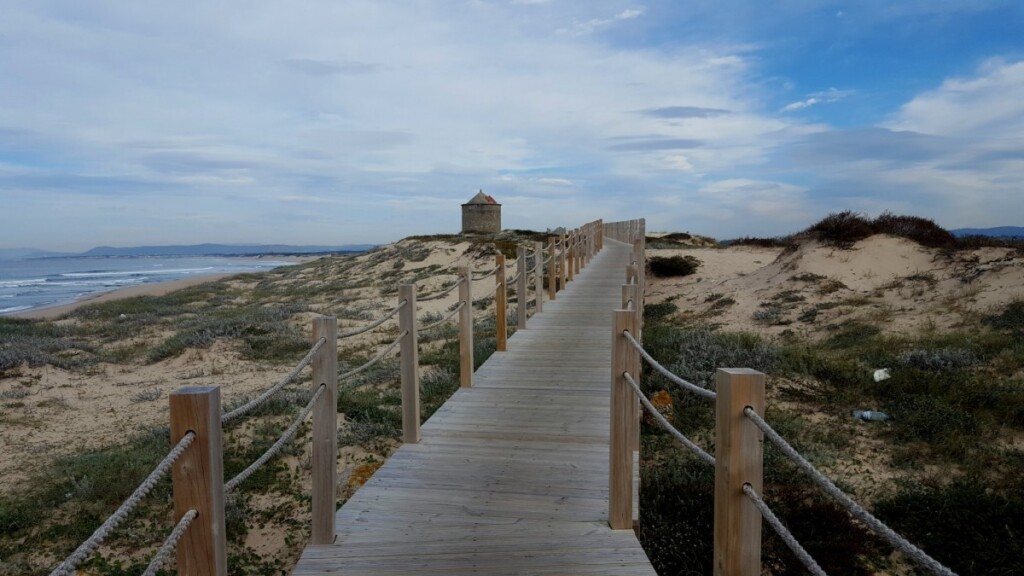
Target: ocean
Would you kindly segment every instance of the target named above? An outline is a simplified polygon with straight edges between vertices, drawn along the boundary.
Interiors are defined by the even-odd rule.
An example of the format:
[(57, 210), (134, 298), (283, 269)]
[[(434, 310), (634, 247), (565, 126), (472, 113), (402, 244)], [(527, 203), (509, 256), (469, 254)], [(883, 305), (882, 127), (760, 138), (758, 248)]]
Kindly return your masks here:
[(46, 258), (15, 260), (0, 260), (0, 316), (24, 311), (71, 303), (83, 297), (126, 287), (150, 283), (173, 281), (188, 277), (261, 271), (268, 270), (295, 262), (247, 257), (75, 257), (71, 258)]

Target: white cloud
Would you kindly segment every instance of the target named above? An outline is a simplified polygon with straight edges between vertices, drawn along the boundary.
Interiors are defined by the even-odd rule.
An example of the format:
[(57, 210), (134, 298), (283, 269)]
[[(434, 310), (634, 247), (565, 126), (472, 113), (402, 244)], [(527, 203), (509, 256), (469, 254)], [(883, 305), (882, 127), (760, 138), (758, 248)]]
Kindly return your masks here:
[(1024, 134), (1024, 77), (1024, 61), (1010, 62), (994, 58), (982, 64), (974, 77), (946, 79), (938, 88), (919, 95), (903, 106), (889, 124), (892, 129), (915, 131), (930, 134), (953, 136), (983, 136), (987, 138), (1017, 138)]
[(644, 14), (646, 9), (642, 7), (638, 8), (626, 9), (611, 17), (607, 18), (596, 18), (580, 23), (574, 24), (573, 26), (559, 29), (558, 32), (572, 37), (577, 37), (591, 34), (598, 30), (606, 28), (618, 22), (638, 18)]
[(795, 101), (783, 107), (780, 112), (791, 112), (810, 107), (818, 104), (827, 103), (834, 103), (848, 96), (851, 92), (847, 90), (839, 90), (835, 88), (829, 88), (828, 90), (811, 94), (805, 100)]

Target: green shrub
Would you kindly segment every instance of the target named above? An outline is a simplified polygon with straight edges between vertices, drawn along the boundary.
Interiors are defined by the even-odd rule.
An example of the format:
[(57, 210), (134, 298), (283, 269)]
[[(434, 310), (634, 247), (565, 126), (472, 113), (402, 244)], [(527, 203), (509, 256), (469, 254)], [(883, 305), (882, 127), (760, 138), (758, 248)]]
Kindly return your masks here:
[(657, 277), (676, 277), (692, 275), (696, 272), (701, 263), (698, 259), (690, 255), (684, 256), (661, 257), (655, 256), (648, 259), (647, 262), (648, 268), (651, 274)]
[(1024, 501), (1018, 491), (1000, 495), (988, 490), (981, 479), (973, 478), (954, 482), (946, 487), (915, 483), (902, 486), (895, 495), (876, 502), (875, 513), (895, 530), (939, 561), (963, 576), (978, 575), (1005, 575), (1018, 574), (1024, 560), (1024, 539), (1020, 538), (1024, 531)]
[(859, 241), (869, 237), (875, 233), (871, 221), (860, 214), (849, 210), (830, 214), (805, 230), (805, 234), (823, 243), (843, 247), (848, 247)]
[(984, 321), (989, 325), (997, 329), (1009, 331), (1018, 334), (1024, 334), (1024, 300), (1020, 299), (1016, 299), (1011, 302), (999, 313), (985, 317)]
[(643, 312), (643, 317), (646, 322), (649, 322), (666, 318), (678, 311), (678, 307), (675, 303), (666, 301), (652, 304), (645, 304)]

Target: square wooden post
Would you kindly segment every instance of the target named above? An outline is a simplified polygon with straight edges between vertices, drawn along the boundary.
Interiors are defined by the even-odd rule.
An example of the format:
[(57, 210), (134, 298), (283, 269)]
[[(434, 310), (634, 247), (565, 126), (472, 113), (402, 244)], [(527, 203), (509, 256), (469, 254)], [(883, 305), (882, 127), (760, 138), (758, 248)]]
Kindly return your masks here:
[(517, 329), (525, 329), (527, 326), (528, 314), (528, 278), (526, 264), (526, 247), (520, 244), (517, 248), (517, 276), (516, 281), (517, 303)]
[(220, 389), (214, 386), (183, 387), (169, 395), (171, 444), (175, 445), (190, 431), (197, 436), (172, 466), (172, 476), (175, 519), (180, 518), (193, 508), (198, 514), (179, 542), (176, 551), (179, 574), (227, 576), (226, 543)]
[(560, 281), (559, 290), (564, 290), (568, 281), (567, 259), (568, 249), (568, 238), (566, 233), (564, 230), (561, 235), (561, 252), (559, 256), (559, 270), (561, 282)]
[(714, 576), (760, 576), (761, 534), (762, 517), (755, 506), (743, 492), (743, 484), (750, 484), (757, 493), (762, 494), (763, 448), (763, 434), (743, 412), (748, 405), (759, 415), (764, 415), (764, 374), (750, 369), (718, 369), (716, 376), (716, 417), (714, 509)]
[(462, 281), (459, 288), (459, 301), (464, 305), (459, 312), (460, 377), (460, 387), (471, 388), (474, 369), (473, 317), (472, 302), (472, 275), (469, 265), (461, 265), (457, 269)]
[(557, 258), (556, 245), (556, 236), (549, 236), (549, 260), (546, 271), (548, 286), (548, 296), (551, 301), (556, 300), (557, 286), (559, 281), (558, 270), (559, 259)]
[(338, 437), (337, 422), (337, 321), (335, 317), (319, 317), (312, 320), (312, 340), (315, 344), (322, 337), (326, 341), (312, 360), (312, 389), (314, 393), (322, 384), (325, 389), (312, 413), (313, 428), (312, 433), (312, 521), (311, 544), (332, 544), (336, 535), (334, 521), (336, 506)]
[(413, 284), (399, 285), (399, 303), (407, 302), (399, 312), (399, 331), (405, 333), (400, 342), (400, 368), (403, 430), (403, 442), (411, 444), (418, 443), (420, 439), (420, 403), (418, 367), (418, 341), (416, 321), (417, 308), (416, 303), (416, 286)]
[(544, 288), (543, 283), (544, 253), (543, 242), (538, 241), (534, 243), (534, 290), (536, 301), (536, 313), (543, 313)]
[(506, 288), (505, 265), (505, 255), (498, 253), (496, 257), (497, 273), (495, 277), (496, 286), (495, 299), (496, 331), (496, 351), (507, 351), (507, 309)]
[(635, 378), (636, 352), (622, 333), (627, 331), (632, 334), (635, 330), (635, 315), (629, 310), (615, 310), (613, 314), (611, 396), (609, 514), (609, 524), (612, 529), (631, 529), (633, 525), (633, 461), (632, 434), (639, 434), (635, 430), (639, 424), (632, 406), (636, 403), (635, 394), (623, 375), (626, 371)]

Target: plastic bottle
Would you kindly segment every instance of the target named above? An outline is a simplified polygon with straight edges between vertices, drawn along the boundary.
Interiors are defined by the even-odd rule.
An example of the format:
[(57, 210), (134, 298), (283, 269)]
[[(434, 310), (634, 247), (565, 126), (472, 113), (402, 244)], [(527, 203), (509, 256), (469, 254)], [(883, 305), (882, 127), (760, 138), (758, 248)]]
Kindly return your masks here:
[(887, 421), (891, 419), (889, 415), (881, 411), (863, 410), (857, 410), (853, 412), (854, 418), (864, 421)]

